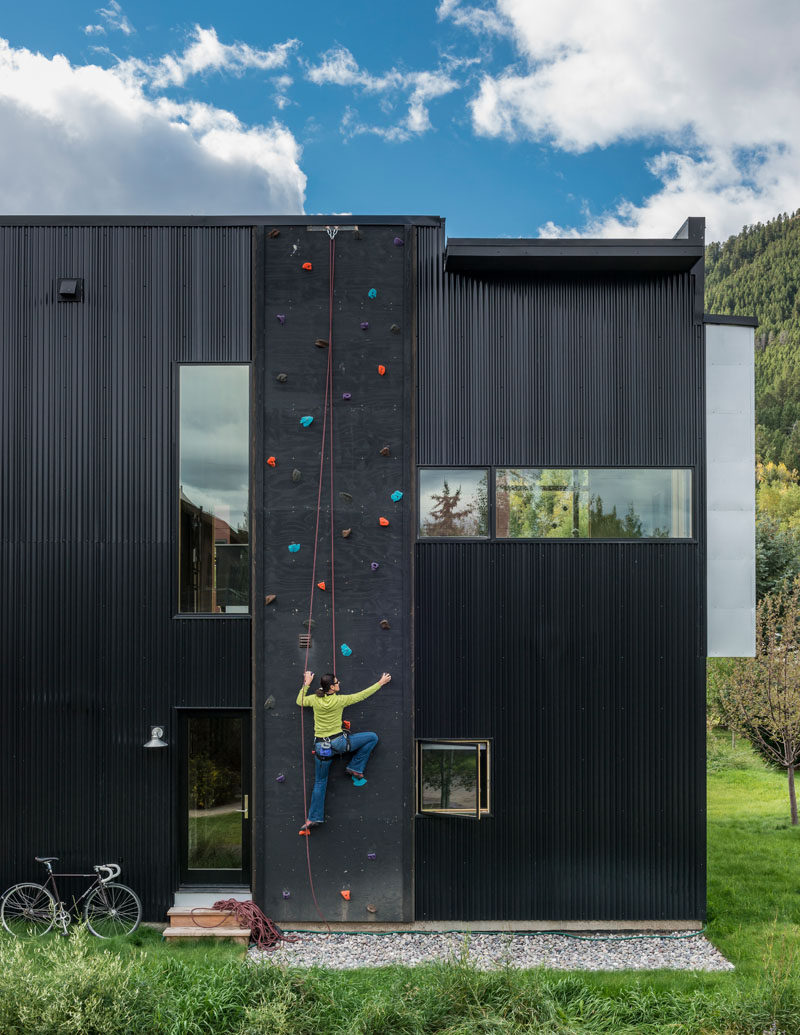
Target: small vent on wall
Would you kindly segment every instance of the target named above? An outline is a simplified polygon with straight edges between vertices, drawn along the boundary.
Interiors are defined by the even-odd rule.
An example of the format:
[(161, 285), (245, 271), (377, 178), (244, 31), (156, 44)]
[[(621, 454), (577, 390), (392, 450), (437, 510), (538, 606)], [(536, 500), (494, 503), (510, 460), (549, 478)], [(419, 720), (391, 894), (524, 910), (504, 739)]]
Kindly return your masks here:
[(301, 633), (298, 637), (298, 646), (302, 649), (307, 649), (311, 647), (311, 642), (312, 642), (310, 633)]

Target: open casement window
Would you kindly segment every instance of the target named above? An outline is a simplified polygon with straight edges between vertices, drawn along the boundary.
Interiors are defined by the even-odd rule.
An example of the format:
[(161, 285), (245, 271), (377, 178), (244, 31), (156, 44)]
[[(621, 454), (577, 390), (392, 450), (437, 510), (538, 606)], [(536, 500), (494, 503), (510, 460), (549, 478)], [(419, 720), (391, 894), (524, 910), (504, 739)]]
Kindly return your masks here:
[(418, 813), (426, 815), (455, 816), (479, 820), (490, 813), (490, 740), (419, 740), (417, 744)]

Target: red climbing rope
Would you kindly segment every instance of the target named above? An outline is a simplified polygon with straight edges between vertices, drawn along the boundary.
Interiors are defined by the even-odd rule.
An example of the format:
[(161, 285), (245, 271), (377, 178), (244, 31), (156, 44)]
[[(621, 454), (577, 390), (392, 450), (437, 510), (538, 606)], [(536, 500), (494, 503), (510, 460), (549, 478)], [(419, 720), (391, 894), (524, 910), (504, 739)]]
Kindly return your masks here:
[[(233, 913), (240, 927), (249, 927), (251, 939), (259, 950), (274, 950), (281, 941), (294, 942), (299, 940), (297, 936), (286, 936), (276, 924), (262, 912), (260, 908), (251, 900), (241, 901), (232, 898), (218, 901), (213, 904), (213, 910)], [(195, 926), (206, 929), (220, 927), (228, 917), (223, 916), (216, 924), (199, 923), (195, 914), (199, 907), (192, 910), (192, 919)], [(204, 913), (205, 919), (211, 919)]]
[[(307, 626), (309, 634), (305, 649), (304, 670), (307, 671), (313, 615), (314, 595), (317, 584), (316, 575), (324, 466), (326, 444), (329, 444), (330, 494), (331, 588), (331, 613), (333, 668), (334, 677), (336, 672), (335, 595), (334, 564), (334, 519), (333, 514), (334, 492), (333, 467), (333, 317), (336, 228), (328, 228), (329, 244), (329, 315), (328, 358), (325, 385), (322, 438), (320, 452), (320, 461), (310, 596)], [(308, 817), (308, 789), (304, 714), (306, 709), (301, 706), (301, 748), (303, 787), (304, 819)], [(316, 910), (330, 933), (330, 927), (318, 904), (313, 881), (310, 853), (310, 837), (306, 836), (305, 841), (309, 885)]]

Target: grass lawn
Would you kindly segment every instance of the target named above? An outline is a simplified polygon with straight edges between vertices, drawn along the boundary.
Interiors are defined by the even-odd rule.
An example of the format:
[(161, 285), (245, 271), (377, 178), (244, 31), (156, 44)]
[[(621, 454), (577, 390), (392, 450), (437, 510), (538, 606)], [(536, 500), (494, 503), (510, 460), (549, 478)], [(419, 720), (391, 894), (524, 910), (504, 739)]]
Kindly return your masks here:
[(744, 742), (731, 749), (729, 736), (716, 733), (709, 738), (708, 826), (709, 836), (709, 937), (738, 968), (734, 973), (505, 971), (484, 975), (463, 964), (440, 964), (412, 969), (396, 967), (348, 972), (286, 972), (267, 966), (243, 966), (241, 950), (228, 945), (163, 947), (158, 933), (143, 929), (127, 941), (101, 943), (75, 930), (68, 940), (46, 938), (36, 946), (0, 937), (0, 1032), (4, 1035), (107, 1035), (209, 1033), (216, 1035), (353, 1035), (513, 1033), (686, 1035), (690, 1034), (800, 1035), (800, 866), (800, 830), (790, 828), (785, 776), (764, 766)]

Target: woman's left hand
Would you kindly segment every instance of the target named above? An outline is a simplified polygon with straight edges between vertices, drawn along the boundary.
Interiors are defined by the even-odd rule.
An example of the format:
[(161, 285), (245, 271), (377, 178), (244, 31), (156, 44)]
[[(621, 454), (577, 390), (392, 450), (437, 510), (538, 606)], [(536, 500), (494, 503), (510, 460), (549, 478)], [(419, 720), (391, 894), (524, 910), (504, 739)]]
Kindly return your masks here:
[(392, 676), (388, 673), (384, 672), (378, 681), (379, 685), (383, 686), (384, 685), (391, 681)]

